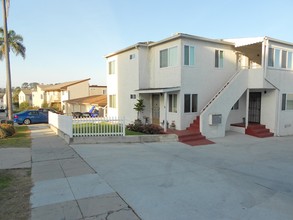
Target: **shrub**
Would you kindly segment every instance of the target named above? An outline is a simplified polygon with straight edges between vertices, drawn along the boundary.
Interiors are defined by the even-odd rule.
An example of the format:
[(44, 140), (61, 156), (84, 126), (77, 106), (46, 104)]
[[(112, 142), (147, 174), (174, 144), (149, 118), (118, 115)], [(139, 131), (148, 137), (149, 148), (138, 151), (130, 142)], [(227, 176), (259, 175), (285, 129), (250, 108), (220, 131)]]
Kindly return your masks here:
[(142, 125), (144, 124), (138, 124), (134, 123), (136, 124), (130, 124), (126, 126), (128, 130), (139, 132), (141, 132), (147, 134), (159, 134), (163, 133), (163, 129), (158, 125), (150, 124)]
[(0, 139), (3, 139), (7, 137), (8, 136), (6, 130), (4, 130), (0, 125)]
[[(9, 124), (1, 124), (0, 127), (3, 132), (2, 131), (2, 135), (3, 137), (1, 138), (4, 138), (8, 136), (13, 136), (11, 135), (15, 134), (15, 129), (13, 125)], [(4, 134), (5, 133), (7, 134)]]
[(26, 110), (29, 108), (29, 103), (26, 101), (22, 102), (19, 106), (19, 110), (21, 111)]

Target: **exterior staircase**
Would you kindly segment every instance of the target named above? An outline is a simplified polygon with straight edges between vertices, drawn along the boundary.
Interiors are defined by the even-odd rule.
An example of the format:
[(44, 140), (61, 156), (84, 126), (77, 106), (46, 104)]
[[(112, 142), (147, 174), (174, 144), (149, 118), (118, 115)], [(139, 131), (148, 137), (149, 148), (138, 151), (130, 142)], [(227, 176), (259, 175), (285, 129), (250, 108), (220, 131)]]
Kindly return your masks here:
[(199, 115), (190, 125), (186, 130), (168, 130), (168, 133), (173, 133), (177, 135), (178, 136), (178, 140), (183, 143), (192, 146), (196, 146), (203, 145), (211, 144), (215, 143), (211, 141), (205, 138), (207, 137), (203, 136), (199, 130)]
[(245, 131), (245, 135), (246, 134), (257, 137), (262, 138), (270, 137), (274, 136), (274, 133), (270, 132), (270, 130), (266, 128), (266, 126), (265, 125), (257, 124), (249, 124)]

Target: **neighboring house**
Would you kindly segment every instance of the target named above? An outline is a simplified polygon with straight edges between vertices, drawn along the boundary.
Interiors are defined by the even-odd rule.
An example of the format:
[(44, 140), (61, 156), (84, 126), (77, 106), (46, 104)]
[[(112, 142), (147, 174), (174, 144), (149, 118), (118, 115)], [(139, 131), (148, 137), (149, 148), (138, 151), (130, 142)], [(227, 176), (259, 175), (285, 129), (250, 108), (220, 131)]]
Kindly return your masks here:
[(64, 101), (68, 100), (73, 99), (84, 97), (89, 95), (89, 80), (91, 79), (86, 79), (82, 80), (79, 80), (61, 83), (53, 85), (37, 85), (37, 89), (33, 93), (33, 105), (41, 107), (43, 105), (42, 104), (46, 103), (50, 106), (57, 108), (65, 112), (66, 114), (67, 110)]
[(107, 96), (105, 95), (93, 95), (95, 96), (91, 96), (75, 99), (73, 99), (65, 101), (66, 105), (67, 113), (70, 114), (72, 113), (70, 112), (87, 112), (93, 107), (91, 106), (95, 106), (98, 111), (99, 109), (99, 116), (102, 117), (106, 116)]
[[(138, 98), (143, 99), (146, 107), (142, 115), (152, 123), (161, 125), (166, 129), (167, 123), (174, 123), (177, 130), (184, 130), (197, 120), (199, 131), (208, 137), (225, 137), (225, 131), (230, 130), (245, 132), (251, 123), (266, 125), (268, 129), (276, 135), (293, 135), (293, 43), (286, 42), (268, 37), (216, 40), (180, 33), (157, 42), (141, 42), (106, 56), (107, 62), (107, 82), (108, 116), (126, 117), (126, 123), (133, 122), (138, 116), (133, 108)], [(244, 124), (244, 128), (234, 128), (235, 124)]]
[(107, 93), (107, 86), (106, 86), (90, 85), (89, 88), (89, 96), (98, 95), (106, 95)]
[(26, 89), (21, 89), (21, 90), (18, 96), (19, 98), (19, 104), (23, 103), (24, 102), (28, 102), (29, 105), (32, 106), (32, 90)]

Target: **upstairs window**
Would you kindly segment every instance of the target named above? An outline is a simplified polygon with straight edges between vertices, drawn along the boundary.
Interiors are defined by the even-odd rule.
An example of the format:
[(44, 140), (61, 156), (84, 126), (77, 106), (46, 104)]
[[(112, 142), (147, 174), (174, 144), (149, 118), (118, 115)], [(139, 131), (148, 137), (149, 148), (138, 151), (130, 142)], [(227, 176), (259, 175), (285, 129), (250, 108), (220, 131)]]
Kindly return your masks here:
[(166, 49), (160, 51), (160, 68), (170, 67), (178, 65), (177, 64), (177, 47), (174, 47)]
[(184, 65), (190, 66), (194, 66), (195, 60), (195, 47), (193, 46), (189, 46), (185, 45), (184, 48)]
[(215, 50), (215, 67), (218, 68), (223, 68), (224, 58), (224, 52), (221, 50)]
[(293, 55), (292, 57), (293, 52), (291, 51), (284, 50), (273, 48), (269, 48), (268, 61), (268, 66), (270, 67), (286, 69), (293, 69)]
[(108, 72), (111, 76), (111, 74), (115, 74), (115, 61), (110, 61), (108, 64), (108, 71), (110, 72)]

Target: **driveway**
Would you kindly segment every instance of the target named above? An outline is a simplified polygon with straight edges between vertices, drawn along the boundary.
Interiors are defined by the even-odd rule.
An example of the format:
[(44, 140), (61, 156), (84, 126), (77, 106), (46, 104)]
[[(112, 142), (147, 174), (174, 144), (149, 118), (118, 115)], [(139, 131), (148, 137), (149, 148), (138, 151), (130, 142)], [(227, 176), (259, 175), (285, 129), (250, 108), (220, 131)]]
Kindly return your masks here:
[(276, 137), (261, 139), (231, 132), (224, 138), (212, 139), (217, 144), (195, 147), (191, 147), (178, 142), (165, 143), (119, 144), (71, 145), (81, 156), (134, 210), (143, 220), (200, 219), (207, 220), (218, 219), (243, 219), (288, 220), (293, 218), (293, 137)]

